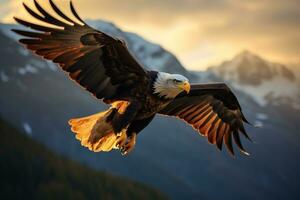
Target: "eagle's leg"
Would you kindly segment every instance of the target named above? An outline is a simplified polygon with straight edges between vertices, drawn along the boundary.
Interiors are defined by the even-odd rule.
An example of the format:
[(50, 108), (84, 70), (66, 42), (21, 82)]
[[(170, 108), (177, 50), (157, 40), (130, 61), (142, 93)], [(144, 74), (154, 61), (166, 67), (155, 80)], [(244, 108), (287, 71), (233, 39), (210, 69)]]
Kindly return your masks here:
[(136, 141), (136, 137), (138, 133), (142, 130), (151, 122), (154, 117), (154, 115), (147, 118), (142, 119), (138, 120), (134, 120), (134, 121), (130, 123), (126, 130), (126, 134), (128, 138), (126, 143), (125, 143), (119, 147), (121, 151), (122, 154), (125, 155), (129, 153), (134, 149)]
[(121, 150), (122, 155), (126, 155), (130, 153), (134, 148), (136, 143), (136, 133), (132, 133), (132, 135), (128, 137), (128, 141), (125, 143), (126, 144), (122, 146), (120, 150)]
[(124, 146), (127, 140), (127, 134), (125, 128), (123, 131), (118, 134), (115, 145), (116, 148), (119, 149), (123, 146)]
[(134, 101), (129, 102), (123, 101), (119, 102), (116, 102), (114, 106), (118, 111), (114, 115), (111, 120), (112, 125), (115, 133), (119, 133), (123, 131), (134, 119), (137, 113), (141, 106), (140, 102)]

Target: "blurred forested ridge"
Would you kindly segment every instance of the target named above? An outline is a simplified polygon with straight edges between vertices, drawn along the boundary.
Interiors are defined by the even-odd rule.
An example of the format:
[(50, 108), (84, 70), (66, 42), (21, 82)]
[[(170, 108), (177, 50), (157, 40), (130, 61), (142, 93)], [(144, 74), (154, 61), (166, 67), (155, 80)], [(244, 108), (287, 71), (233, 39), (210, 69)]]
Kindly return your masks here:
[(272, 63), (261, 58), (253, 53), (245, 51), (230, 60), (201, 72), (193, 72), (186, 70), (175, 56), (160, 46), (149, 42), (133, 33), (124, 32), (113, 24), (101, 21), (89, 21), (93, 26), (116, 36), (123, 38), (134, 55), (143, 65), (151, 69), (183, 74), (194, 82), (207, 82), (224, 81), (228, 83), (238, 97), (247, 119), (260, 128), (247, 126), (247, 130), (255, 143), (244, 141), (246, 149), (251, 153), (251, 157), (237, 155), (235, 159), (229, 156), (225, 149), (221, 153), (213, 146), (208, 144), (205, 138), (200, 136), (189, 126), (178, 120), (165, 117), (157, 116), (151, 124), (139, 134), (135, 150), (127, 157), (121, 156), (119, 152), (103, 153), (93, 153), (82, 147), (71, 132), (67, 123), (68, 119), (92, 114), (105, 109), (105, 105), (68, 79), (66, 75), (54, 65), (32, 55), (16, 42), (16, 36), (8, 30), (13, 26), (4, 24), (0, 25), (0, 89), (1, 93), (0, 104), (0, 115), (16, 127), (23, 130), (29, 137), (42, 143), (57, 153), (85, 164), (94, 169), (103, 170), (151, 185), (165, 193), (172, 199), (252, 199), (300, 199), (299, 187), (300, 171), (300, 157), (299, 90), (299, 77), (284, 65)]
[(82, 165), (63, 157), (54, 154), (40, 144), (38, 144), (23, 133), (23, 134), (4, 121), (0, 119), (0, 131), (1, 135), (0, 146), (0, 199), (5, 199), (9, 200), (18, 199), (57, 200), (61, 199), (66, 200), (89, 200), (96, 199), (114, 200), (125, 199), (132, 200), (149, 199), (147, 200), (158, 199), (168, 199), (164, 195), (157, 190), (149, 188), (143, 184), (131, 181), (125, 178), (121, 178), (102, 172), (98, 172), (88, 167)]

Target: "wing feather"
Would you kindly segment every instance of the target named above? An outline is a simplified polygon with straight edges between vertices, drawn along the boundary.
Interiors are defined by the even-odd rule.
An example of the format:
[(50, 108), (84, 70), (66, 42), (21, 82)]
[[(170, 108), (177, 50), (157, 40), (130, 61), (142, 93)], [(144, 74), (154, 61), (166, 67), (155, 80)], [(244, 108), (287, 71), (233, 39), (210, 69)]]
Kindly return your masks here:
[[(106, 100), (113, 99), (126, 99), (133, 98), (146, 89), (150, 83), (150, 77), (148, 73), (135, 59), (129, 52), (126, 46), (123, 42), (108, 35), (100, 31), (94, 29), (89, 26), (80, 18), (71, 1), (70, 8), (73, 15), (78, 21), (73, 20), (61, 11), (57, 5), (51, 0), (49, 2), (52, 10), (63, 19), (58, 19), (47, 11), (35, 0), (34, 5), (39, 13), (38, 13), (23, 3), (25, 10), (33, 17), (44, 24), (38, 24), (23, 20), (15, 17), (15, 20), (22, 25), (30, 28), (34, 31), (16, 30), (11, 30), (24, 37), (19, 41), (36, 54), (59, 64), (63, 70), (69, 73), (70, 78), (74, 80), (83, 87), (100, 99)], [(52, 24), (55, 27), (47, 27)]]
[(73, 24), (77, 24), (77, 23), (64, 14), (54, 3), (52, 0), (49, 0), (50, 4), (52, 8), (55, 12), (57, 14), (65, 20)]
[(234, 155), (232, 136), (234, 141), (241, 152), (248, 155), (241, 143), (239, 135), (242, 134), (248, 139), (250, 139), (245, 130), (243, 122), (247, 123), (237, 99), (228, 87), (224, 84), (199, 84), (197, 85), (192, 85), (191, 90), (189, 94), (182, 93), (163, 109), (158, 113), (166, 115), (176, 116), (182, 119), (188, 123), (202, 135), (207, 137), (209, 143), (214, 144), (221, 150), (223, 142), (224, 142), (230, 154)]

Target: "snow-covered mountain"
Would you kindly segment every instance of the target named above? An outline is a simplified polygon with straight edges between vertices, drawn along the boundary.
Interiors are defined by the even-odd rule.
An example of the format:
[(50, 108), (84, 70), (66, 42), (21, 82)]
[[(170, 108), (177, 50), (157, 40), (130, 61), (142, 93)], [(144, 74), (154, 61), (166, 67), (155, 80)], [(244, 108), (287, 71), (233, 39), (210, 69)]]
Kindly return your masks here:
[(114, 24), (100, 20), (88, 20), (88, 24), (95, 28), (96, 28), (121, 39), (125, 40), (130, 50), (136, 57), (143, 66), (153, 70), (157, 70), (167, 72), (174, 72), (187, 75), (187, 71), (185, 69), (176, 57), (172, 54), (164, 49), (164, 48), (157, 44), (152, 43), (146, 40), (140, 36), (134, 33), (128, 32), (124, 32), (114, 25)]
[(212, 67), (208, 70), (218, 76), (230, 84), (235, 88), (244, 92), (252, 97), (259, 105), (264, 106), (269, 103), (274, 105), (289, 104), (296, 109), (300, 109), (300, 86), (293, 71), (284, 65), (270, 62), (248, 51), (243, 51), (243, 52), (235, 56), (232, 60), (226, 61), (218, 66)]
[(289, 69), (294, 73), (298, 82), (300, 83), (300, 63), (296, 63), (288, 65)]

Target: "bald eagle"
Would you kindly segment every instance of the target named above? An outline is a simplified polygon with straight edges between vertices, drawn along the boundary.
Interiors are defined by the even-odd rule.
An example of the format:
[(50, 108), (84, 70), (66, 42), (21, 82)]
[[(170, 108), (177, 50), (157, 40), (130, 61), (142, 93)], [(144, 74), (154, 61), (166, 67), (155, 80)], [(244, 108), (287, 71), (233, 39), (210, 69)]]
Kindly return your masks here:
[(38, 2), (34, 1), (37, 12), (23, 3), (25, 9), (31, 16), (44, 23), (34, 23), (15, 17), (14, 19), (20, 24), (30, 28), (36, 31), (20, 30), (11, 30), (25, 38), (20, 39), (21, 43), (36, 54), (57, 64), (76, 82), (99, 99), (111, 107), (106, 111), (82, 118), (72, 119), (69, 122), (72, 131), (83, 146), (94, 152), (107, 151), (118, 148), (124, 156), (132, 151), (135, 145), (137, 134), (145, 128), (152, 120), (156, 114), (176, 117), (186, 122), (202, 135), (208, 137), (208, 142), (217, 146), (221, 151), (223, 141), (230, 153), (234, 155), (232, 143), (232, 137), (241, 152), (248, 154), (242, 146), (240, 138), (240, 133), (250, 140), (244, 128), (244, 122), (248, 123), (243, 114), (238, 100), (226, 84), (222, 83), (200, 84), (190, 84), (188, 79), (181, 75), (155, 71), (149, 71), (142, 67), (129, 52), (125, 42), (93, 28), (86, 24), (78, 15), (70, 1), (71, 18), (62, 12), (60, 8), (50, 0), (49, 3), (56, 16), (46, 11)]

